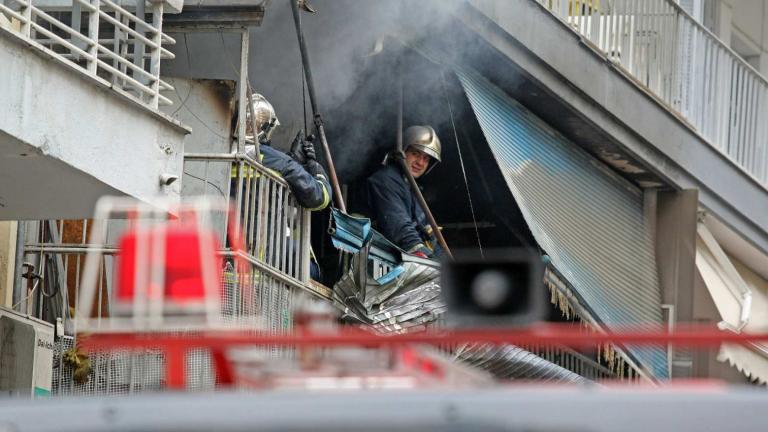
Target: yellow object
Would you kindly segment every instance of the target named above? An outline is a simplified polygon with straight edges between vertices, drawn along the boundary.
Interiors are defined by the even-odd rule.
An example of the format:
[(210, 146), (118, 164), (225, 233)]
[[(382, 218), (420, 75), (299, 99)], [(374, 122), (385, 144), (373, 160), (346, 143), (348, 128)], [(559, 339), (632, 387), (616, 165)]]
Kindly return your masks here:
[(73, 368), (73, 380), (78, 384), (84, 384), (88, 382), (90, 374), (92, 371), (92, 365), (89, 356), (78, 347), (74, 347), (64, 352), (62, 358), (63, 362)]

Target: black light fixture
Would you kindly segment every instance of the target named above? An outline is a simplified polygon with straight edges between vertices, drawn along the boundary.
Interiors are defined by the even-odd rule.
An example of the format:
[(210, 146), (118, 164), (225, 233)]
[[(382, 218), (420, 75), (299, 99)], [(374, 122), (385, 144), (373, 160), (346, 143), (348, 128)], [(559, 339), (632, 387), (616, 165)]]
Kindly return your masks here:
[(500, 249), (485, 251), (485, 258), (481, 258), (465, 253), (456, 253), (456, 261), (447, 261), (442, 265), (441, 284), (441, 291), (448, 308), (449, 319), (451, 323), (461, 326), (520, 326), (530, 324), (543, 319), (546, 309), (546, 299), (543, 284), (543, 266), (541, 256), (534, 251), (526, 249)]

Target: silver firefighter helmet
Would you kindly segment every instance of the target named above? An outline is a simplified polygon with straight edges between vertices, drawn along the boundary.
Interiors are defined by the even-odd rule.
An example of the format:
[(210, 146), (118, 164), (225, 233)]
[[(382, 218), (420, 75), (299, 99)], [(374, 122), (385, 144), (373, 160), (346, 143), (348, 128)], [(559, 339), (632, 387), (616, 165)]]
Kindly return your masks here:
[(270, 102), (262, 94), (253, 93), (250, 102), (250, 108), (247, 112), (246, 117), (246, 137), (253, 140), (253, 131), (254, 123), (251, 116), (255, 114), (255, 119), (256, 135), (259, 136), (260, 141), (269, 141), (273, 132), (280, 123), (277, 117), (274, 109)]
[(422, 152), (428, 155), (438, 162), (441, 162), (441, 144), (434, 129), (429, 126), (415, 125), (407, 128), (404, 135), (404, 151), (408, 151), (411, 148)]

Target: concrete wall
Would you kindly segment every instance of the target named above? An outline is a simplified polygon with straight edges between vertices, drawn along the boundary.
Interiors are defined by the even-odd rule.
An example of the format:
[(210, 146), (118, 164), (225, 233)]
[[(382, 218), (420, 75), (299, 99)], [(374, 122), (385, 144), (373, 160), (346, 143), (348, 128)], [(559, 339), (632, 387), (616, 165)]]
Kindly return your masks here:
[(159, 177), (162, 172), (181, 176), (184, 136), (189, 132), (185, 127), (157, 111), (153, 111), (110, 89), (106, 81), (94, 79), (73, 65), (50, 57), (5, 29), (0, 28), (0, 138), (0, 219), (38, 219), (87, 217), (92, 214), (94, 202), (104, 194), (129, 195), (148, 202), (158, 202), (159, 198), (179, 199), (180, 181), (168, 187), (160, 185)]
[[(166, 109), (167, 114), (191, 127), (192, 133), (185, 139), (185, 153), (230, 153), (232, 120), (234, 115), (234, 106), (235, 82), (223, 80), (202, 80), (179, 78), (167, 78), (168, 82), (176, 88), (176, 93), (169, 95), (175, 105)], [(202, 195), (212, 196), (218, 198), (229, 196), (231, 168), (232, 164), (228, 161), (185, 161), (181, 186), (181, 194), (184, 198)], [(215, 214), (213, 225), (219, 228), (219, 232), (225, 232), (225, 222), (221, 214)]]

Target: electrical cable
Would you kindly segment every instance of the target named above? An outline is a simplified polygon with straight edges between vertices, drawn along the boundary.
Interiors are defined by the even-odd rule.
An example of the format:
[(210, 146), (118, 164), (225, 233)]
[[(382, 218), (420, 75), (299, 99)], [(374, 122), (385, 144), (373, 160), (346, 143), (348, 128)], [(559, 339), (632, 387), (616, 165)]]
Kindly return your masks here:
[(441, 70), (442, 84), (443, 89), (449, 111), (453, 135), (455, 140), (456, 146), (458, 153), (466, 190), (474, 227), (475, 229), (477, 241), (481, 257), (484, 258), (484, 254), (473, 204), (470, 191), (468, 184), (468, 180), (459, 141), (454, 120), (454, 115), (447, 89), (445, 74), (444, 70)]
[(306, 82), (304, 73), (303, 66), (300, 69), (302, 77), (302, 95), (303, 111), (304, 133), (305, 137), (309, 135), (308, 132), (309, 132), (307, 119), (306, 98)]
[(222, 196), (226, 196), (225, 195), (223, 191), (220, 187), (209, 180), (207, 180), (201, 177), (196, 176), (184, 170), (183, 174), (206, 183), (214, 188), (219, 191)]
[[(191, 110), (186, 105), (186, 100), (180, 104), (186, 108), (189, 113), (196, 119), (207, 129), (213, 134), (218, 137), (224, 139), (229, 139), (229, 137), (220, 134), (209, 126), (208, 124), (199, 117)], [(176, 88), (174, 86), (174, 91), (181, 101), (181, 97)], [(190, 92), (191, 94), (191, 87)]]
[[(185, 106), (187, 101), (191, 95), (192, 91), (192, 87), (190, 84), (189, 89), (187, 96), (184, 99), (176, 110), (171, 113), (171, 116), (177, 114), (179, 110)], [(187, 34), (185, 32), (183, 35), (184, 39), (186, 52), (187, 56), (188, 69), (192, 70), (191, 69), (190, 53), (189, 51), (187, 38)], [(178, 91), (177, 94), (178, 96)]]

